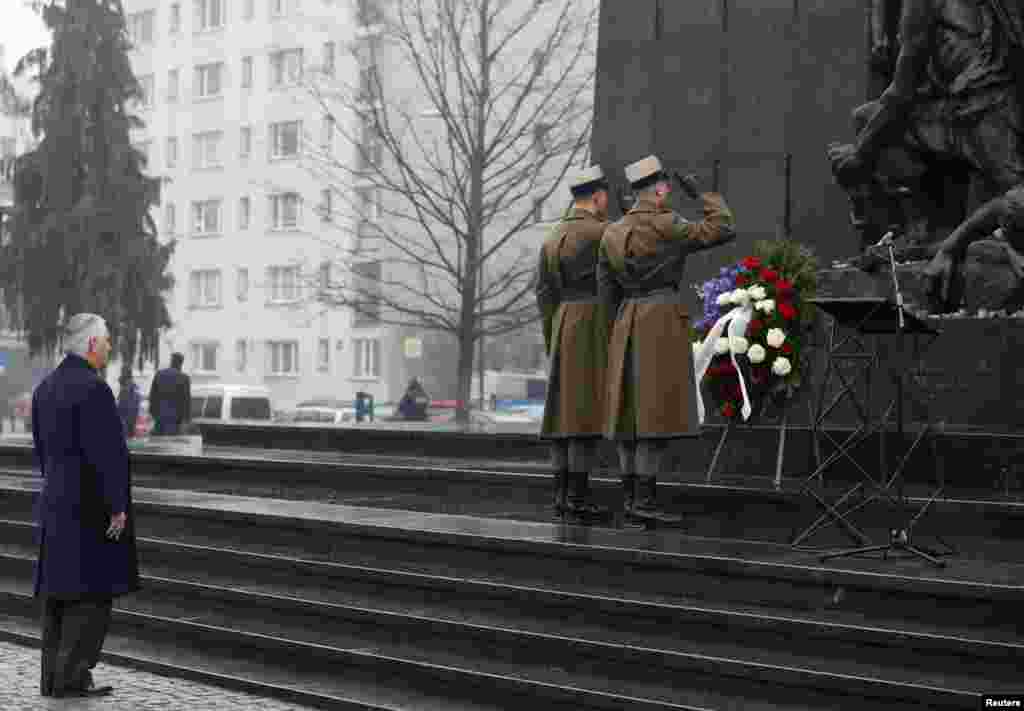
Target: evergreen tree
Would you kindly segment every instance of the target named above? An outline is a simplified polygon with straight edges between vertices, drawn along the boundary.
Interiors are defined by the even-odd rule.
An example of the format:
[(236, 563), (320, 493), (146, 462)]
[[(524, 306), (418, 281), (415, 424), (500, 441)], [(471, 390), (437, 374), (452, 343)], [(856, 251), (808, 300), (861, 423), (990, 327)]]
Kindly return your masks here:
[(59, 344), (61, 321), (80, 311), (96, 312), (107, 318), (115, 350), (127, 362), (156, 359), (159, 330), (171, 324), (162, 293), (174, 284), (166, 270), (175, 244), (161, 245), (149, 211), (159, 200), (159, 180), (143, 175), (145, 157), (131, 145), (131, 130), (144, 124), (126, 108), (141, 97), (141, 86), (131, 70), (124, 12), (119, 0), (42, 0), (36, 6), (53, 35), (51, 47), (33, 50), (16, 64), (15, 76), (32, 69), (40, 90), (32, 105), (32, 131), (40, 141), (38, 147), (17, 159), (14, 174), (14, 199), (9, 242), (0, 246), (0, 281), (6, 304), (28, 340), (30, 354), (52, 353)]

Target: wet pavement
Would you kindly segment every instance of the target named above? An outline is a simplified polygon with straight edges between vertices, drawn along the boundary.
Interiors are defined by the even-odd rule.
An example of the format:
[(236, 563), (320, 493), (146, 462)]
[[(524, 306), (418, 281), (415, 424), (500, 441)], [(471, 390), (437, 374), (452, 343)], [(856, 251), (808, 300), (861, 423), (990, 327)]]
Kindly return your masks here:
[(39, 671), (40, 653), (37, 649), (0, 641), (0, 708), (4, 711), (34, 711), (55, 709), (81, 711), (245, 711), (256, 708), (266, 711), (305, 711), (308, 707), (194, 682), (185, 679), (162, 676), (132, 668), (101, 663), (93, 671), (98, 686), (111, 685), (115, 691), (109, 696), (91, 699), (74, 698), (66, 699), (45, 698), (39, 695)]

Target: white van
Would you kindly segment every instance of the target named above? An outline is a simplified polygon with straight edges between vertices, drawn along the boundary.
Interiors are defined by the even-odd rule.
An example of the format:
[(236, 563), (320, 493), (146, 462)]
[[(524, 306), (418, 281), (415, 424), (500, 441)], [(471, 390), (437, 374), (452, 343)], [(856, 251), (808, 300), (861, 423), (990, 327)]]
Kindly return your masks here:
[(271, 394), (269, 388), (261, 386), (213, 384), (195, 386), (191, 387), (191, 418), (193, 422), (248, 422), (255, 421), (270, 422), (272, 418)]

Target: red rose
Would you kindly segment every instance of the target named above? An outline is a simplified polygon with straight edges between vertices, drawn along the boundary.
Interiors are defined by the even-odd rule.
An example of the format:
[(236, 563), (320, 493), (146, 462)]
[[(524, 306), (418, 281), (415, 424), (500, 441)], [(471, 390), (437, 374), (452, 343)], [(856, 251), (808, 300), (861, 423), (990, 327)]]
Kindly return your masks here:
[(787, 341), (782, 344), (781, 350), (785, 354), (790, 354), (793, 352), (793, 348), (791, 344)]
[(762, 264), (761, 259), (755, 256), (750, 256), (743, 259), (741, 263), (743, 267), (747, 268), (749, 270), (754, 270), (760, 268)]
[(796, 315), (796, 309), (791, 304), (782, 302), (777, 305), (780, 315), (786, 320), (792, 320)]
[(722, 407), (722, 414), (727, 418), (732, 418), (735, 414), (736, 410), (732, 402), (726, 402)]
[(752, 336), (756, 336), (764, 327), (764, 323), (759, 319), (752, 319), (748, 326), (748, 334)]
[(763, 281), (770, 283), (774, 283), (779, 279), (779, 275), (777, 271), (770, 269), (766, 268), (761, 270), (760, 277)]
[(736, 276), (736, 285), (740, 287), (746, 286), (750, 279), (745, 275), (741, 274)]
[(791, 293), (794, 289), (794, 285), (788, 280), (784, 279), (780, 279), (776, 282), (775, 287), (779, 294), (786, 294)]

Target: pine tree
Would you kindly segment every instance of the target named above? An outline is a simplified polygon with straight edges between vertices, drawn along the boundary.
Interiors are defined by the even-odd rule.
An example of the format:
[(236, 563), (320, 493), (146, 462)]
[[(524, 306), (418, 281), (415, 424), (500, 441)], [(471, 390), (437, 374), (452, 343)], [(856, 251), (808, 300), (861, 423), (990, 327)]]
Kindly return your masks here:
[(132, 102), (141, 98), (141, 87), (131, 69), (123, 6), (117, 0), (42, 0), (36, 6), (54, 37), (50, 47), (33, 50), (16, 64), (15, 76), (32, 69), (40, 90), (32, 105), (32, 131), (40, 141), (38, 147), (18, 158), (14, 173), (14, 199), (9, 242), (0, 246), (0, 281), (6, 304), (27, 338), (31, 355), (52, 353), (59, 344), (61, 320), (81, 311), (95, 312), (107, 318), (115, 351), (127, 362), (156, 359), (159, 330), (171, 324), (162, 294), (174, 284), (167, 269), (175, 244), (160, 245), (150, 211), (159, 200), (159, 180), (143, 174), (145, 157), (131, 145), (131, 129), (144, 126), (141, 120), (127, 111)]

